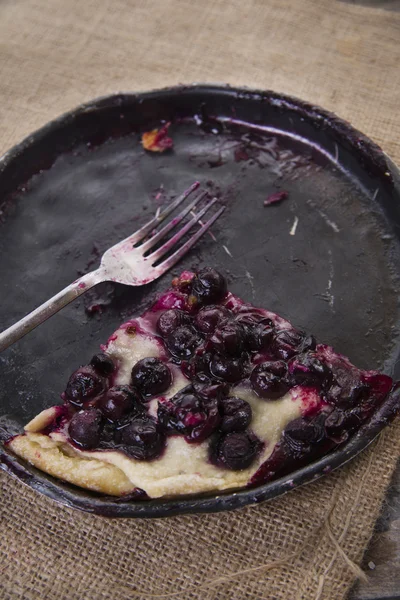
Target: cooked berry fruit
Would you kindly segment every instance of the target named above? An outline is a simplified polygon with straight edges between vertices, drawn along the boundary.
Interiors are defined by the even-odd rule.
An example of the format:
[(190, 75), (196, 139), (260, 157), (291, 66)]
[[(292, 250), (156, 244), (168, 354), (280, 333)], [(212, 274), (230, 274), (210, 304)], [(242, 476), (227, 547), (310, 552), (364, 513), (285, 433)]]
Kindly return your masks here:
[(238, 323), (228, 322), (215, 330), (208, 343), (208, 345), (212, 350), (221, 354), (228, 354), (232, 356), (239, 356), (244, 348), (245, 333), (243, 327)]
[(220, 416), (218, 410), (218, 403), (216, 399), (212, 399), (206, 400), (193, 393), (190, 385), (189, 387), (175, 395), (172, 399), (159, 402), (158, 409), (158, 417), (160, 425), (169, 433), (178, 433), (185, 436), (186, 441), (191, 442), (200, 442), (210, 436), (217, 426), (220, 420)]
[(242, 379), (245, 375), (245, 366), (244, 361), (240, 358), (234, 358), (221, 355), (215, 355), (212, 359), (210, 365), (210, 371), (212, 376), (230, 383), (235, 383)]
[(241, 398), (233, 397), (228, 397), (221, 400), (219, 406), (221, 417), (221, 421), (219, 428), (222, 432), (227, 433), (235, 431), (244, 431), (249, 425), (252, 418), (252, 410), (250, 404)]
[(211, 446), (211, 460), (220, 466), (224, 466), (232, 470), (241, 470), (249, 467), (257, 456), (261, 449), (262, 445), (259, 439), (249, 432), (236, 432), (223, 435)]
[(98, 353), (91, 358), (90, 364), (95, 370), (98, 373), (103, 376), (107, 377), (112, 374), (115, 370), (116, 366), (113, 360), (107, 354), (103, 353)]
[(210, 382), (211, 377), (210, 366), (213, 357), (210, 352), (206, 352), (199, 350), (193, 357), (187, 365), (187, 368), (185, 372), (186, 376), (190, 379), (195, 379), (201, 382)]
[(281, 330), (275, 335), (271, 345), (271, 349), (275, 356), (281, 359), (286, 360), (299, 353), (309, 350), (313, 350), (316, 346), (316, 342), (314, 336), (308, 336), (305, 332), (293, 329), (288, 329), (286, 330)]
[(263, 352), (267, 351), (270, 347), (273, 339), (275, 330), (272, 322), (269, 318), (265, 318), (260, 321), (261, 322), (253, 323), (244, 320), (244, 325), (246, 329), (246, 345), (249, 351)]
[(192, 284), (192, 293), (200, 304), (209, 304), (218, 302), (224, 298), (227, 292), (227, 284), (225, 278), (217, 271), (211, 268), (204, 268), (194, 278)]
[(157, 329), (162, 336), (166, 337), (179, 327), (183, 325), (189, 325), (191, 320), (188, 314), (178, 309), (169, 309), (162, 313), (159, 318), (157, 322)]
[(228, 395), (230, 388), (229, 384), (225, 382), (206, 382), (206, 383), (194, 381), (192, 385), (195, 392), (199, 397), (206, 400), (215, 399), (219, 400), (223, 398)]
[(315, 387), (319, 389), (328, 389), (332, 382), (332, 372), (329, 368), (326, 363), (319, 359), (317, 353), (310, 351), (298, 355), (291, 359), (288, 364), (288, 368), (291, 380), (294, 385), (301, 385)]
[(283, 361), (272, 361), (259, 364), (253, 370), (250, 377), (250, 381), (253, 389), (257, 395), (263, 398), (273, 400), (277, 399), (285, 395), (290, 388), (287, 376), (287, 364)]
[(149, 418), (137, 418), (121, 429), (121, 442), (129, 454), (138, 460), (150, 460), (158, 457), (161, 453), (164, 447), (165, 439), (163, 435), (160, 431), (155, 421)]
[(309, 420), (303, 417), (300, 417), (290, 422), (286, 427), (283, 434), (286, 441), (294, 454), (302, 454), (309, 451), (312, 445), (322, 440), (324, 436), (324, 426), (325, 416), (321, 415), (316, 418)]
[(157, 395), (167, 390), (171, 384), (172, 376), (168, 367), (160, 360), (156, 358), (144, 358), (136, 363), (132, 369), (131, 374), (131, 384), (141, 392), (145, 396)]
[(126, 385), (118, 385), (109, 389), (106, 395), (102, 400), (100, 404), (101, 411), (107, 419), (114, 421), (118, 420), (130, 413), (139, 413), (145, 410), (138, 393), (132, 386)]
[(370, 388), (366, 381), (361, 377), (359, 372), (355, 369), (351, 369), (344, 365), (340, 364), (335, 364), (333, 370), (333, 382), (326, 394), (327, 401), (338, 407), (345, 409), (351, 408), (360, 402), (362, 398), (368, 394)]
[(97, 373), (92, 366), (83, 366), (76, 370), (70, 377), (65, 390), (65, 397), (68, 402), (77, 407), (81, 407), (88, 401), (92, 400), (103, 392), (106, 386), (104, 378)]
[(89, 409), (80, 411), (74, 414), (69, 424), (68, 430), (71, 440), (82, 449), (87, 450), (97, 447), (99, 443), (102, 429), (102, 414), (100, 410), (96, 409)]
[(167, 346), (172, 355), (180, 359), (186, 359), (190, 358), (201, 341), (198, 333), (193, 328), (185, 326), (180, 326), (169, 334), (167, 340)]
[(229, 311), (223, 307), (217, 306), (206, 306), (201, 309), (197, 314), (195, 318), (195, 323), (198, 330), (205, 334), (212, 334), (218, 325), (225, 319), (229, 317), (230, 311)]
[(333, 440), (337, 443), (344, 441), (352, 431), (360, 426), (361, 422), (360, 412), (357, 410), (344, 411), (337, 408), (329, 414), (325, 422), (325, 429), (327, 437)]

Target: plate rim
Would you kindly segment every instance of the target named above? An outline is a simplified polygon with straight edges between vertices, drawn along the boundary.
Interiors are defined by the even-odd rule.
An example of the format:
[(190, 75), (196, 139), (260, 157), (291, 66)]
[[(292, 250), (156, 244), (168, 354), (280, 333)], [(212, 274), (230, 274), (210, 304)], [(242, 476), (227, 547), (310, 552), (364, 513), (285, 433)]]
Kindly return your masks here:
[[(397, 394), (393, 393), (364, 426), (341, 447), (306, 466), (278, 479), (253, 488), (247, 488), (236, 491), (217, 492), (212, 495), (171, 499), (155, 499), (147, 501), (118, 501), (88, 496), (88, 492), (51, 477), (13, 455), (0, 443), (0, 467), (7, 473), (42, 494), (65, 506), (107, 517), (157, 518), (181, 514), (217, 512), (235, 509), (269, 500), (300, 486), (309, 483), (346, 464), (371, 444), (386, 424), (394, 418), (398, 406)], [(340, 137), (344, 136), (361, 156), (375, 164), (380, 170), (385, 169), (391, 176), (395, 191), (400, 192), (400, 170), (388, 155), (371, 139), (334, 113), (292, 95), (278, 93), (272, 90), (260, 90), (245, 86), (232, 86), (228, 84), (206, 83), (192, 83), (185, 85), (177, 85), (136, 92), (117, 92), (97, 97), (57, 116), (29, 134), (0, 157), (0, 174), (29, 147), (41, 141), (47, 134), (87, 113), (164, 95), (202, 92), (235, 95), (254, 100), (263, 100), (287, 110), (299, 111), (311, 119), (316, 120)], [(0, 427), (0, 441), (5, 440)]]

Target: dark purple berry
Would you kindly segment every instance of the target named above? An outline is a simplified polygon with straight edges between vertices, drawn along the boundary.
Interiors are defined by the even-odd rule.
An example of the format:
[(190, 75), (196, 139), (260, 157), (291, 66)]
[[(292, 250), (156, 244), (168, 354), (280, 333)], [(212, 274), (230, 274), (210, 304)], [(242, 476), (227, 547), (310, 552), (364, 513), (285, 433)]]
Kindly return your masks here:
[(83, 450), (91, 450), (99, 445), (102, 428), (102, 414), (100, 410), (96, 409), (89, 409), (80, 411), (74, 414), (68, 426), (68, 432), (72, 441)]
[(346, 365), (335, 365), (333, 371), (333, 383), (325, 395), (327, 401), (341, 408), (346, 409), (354, 407), (364, 399), (368, 394), (370, 389), (368, 385), (362, 377), (360, 372), (354, 368), (350, 368)]
[(332, 382), (332, 372), (325, 362), (319, 359), (317, 353), (309, 351), (293, 357), (288, 364), (289, 375), (294, 385), (301, 385), (313, 387), (320, 389), (328, 389)]
[(286, 330), (282, 330), (276, 333), (271, 345), (271, 350), (275, 356), (283, 360), (287, 360), (296, 354), (310, 350), (314, 350), (316, 346), (316, 342), (314, 336), (307, 336), (305, 332), (293, 329), (288, 329)]
[(269, 318), (265, 316), (265, 311), (256, 308), (250, 305), (245, 304), (239, 308), (236, 314), (236, 320), (245, 325), (253, 325), (264, 322), (273, 325), (273, 322)]
[(131, 374), (131, 384), (140, 391), (144, 397), (160, 394), (168, 389), (171, 385), (172, 377), (170, 370), (160, 359), (150, 357), (152, 358), (145, 358), (137, 362), (132, 369)]
[(250, 404), (241, 398), (235, 397), (228, 397), (221, 400), (219, 406), (220, 407), (221, 421), (219, 428), (222, 432), (227, 433), (235, 431), (244, 431), (249, 425), (252, 418), (252, 410)]
[(215, 399), (219, 400), (223, 398), (229, 394), (230, 387), (228, 383), (224, 382), (204, 382), (193, 381), (192, 385), (195, 392), (199, 397), (205, 400), (211, 400)]
[(186, 359), (190, 358), (201, 341), (201, 340), (198, 334), (192, 327), (182, 326), (176, 329), (169, 334), (167, 340), (167, 345), (170, 352), (177, 358), (182, 359)]
[(325, 429), (327, 437), (338, 443), (340, 443), (346, 440), (351, 432), (360, 427), (362, 421), (360, 412), (357, 410), (352, 410), (346, 411), (335, 408), (328, 416), (325, 422)]
[(310, 420), (300, 417), (290, 422), (286, 427), (283, 433), (284, 438), (294, 455), (298, 455), (306, 453), (310, 451), (312, 445), (322, 440), (324, 436), (324, 426), (325, 416), (321, 415), (322, 418), (317, 418)]
[(244, 329), (240, 324), (231, 322), (223, 325), (215, 330), (208, 343), (208, 347), (221, 354), (228, 354), (232, 356), (237, 356), (241, 354), (244, 346)]
[(262, 363), (256, 366), (251, 373), (250, 380), (252, 387), (256, 394), (262, 398), (273, 400), (280, 398), (286, 394), (290, 388), (287, 377), (287, 367), (285, 361), (273, 361)]
[(189, 325), (191, 320), (188, 314), (178, 309), (169, 309), (162, 313), (159, 318), (157, 322), (157, 328), (160, 334), (164, 337), (166, 337), (179, 327), (183, 325)]
[(100, 449), (110, 449), (115, 450), (115, 423), (105, 420), (103, 424), (99, 446)]
[(194, 278), (192, 282), (192, 293), (200, 304), (207, 304), (216, 303), (223, 299), (227, 292), (227, 283), (224, 277), (217, 271), (211, 268), (204, 268)]
[(65, 390), (65, 399), (74, 406), (81, 407), (86, 403), (93, 400), (103, 392), (106, 387), (106, 380), (96, 372), (92, 366), (83, 366), (76, 370), (70, 377)]
[(227, 357), (222, 355), (215, 355), (212, 359), (210, 365), (210, 371), (212, 376), (230, 383), (235, 383), (244, 378), (246, 372), (245, 365), (242, 359), (238, 358)]
[(220, 420), (217, 400), (205, 400), (194, 394), (189, 387), (175, 395), (172, 399), (159, 402), (158, 407), (158, 419), (161, 426), (169, 433), (178, 433), (184, 435), (187, 442), (200, 442), (210, 436), (217, 426)]
[(198, 381), (205, 382), (210, 382), (211, 374), (210, 370), (210, 366), (212, 358), (212, 354), (208, 352), (199, 351), (201, 352), (195, 354), (195, 355), (190, 361), (187, 369), (186, 376), (190, 379), (196, 378)]
[(205, 334), (212, 334), (218, 325), (225, 319), (229, 317), (230, 311), (224, 307), (218, 306), (206, 306), (199, 311), (195, 318), (195, 323), (198, 330)]
[(114, 362), (111, 357), (104, 353), (98, 353), (91, 358), (90, 364), (98, 374), (107, 377), (112, 374), (115, 370), (116, 366)]
[(129, 413), (136, 412), (140, 413), (145, 410), (138, 393), (132, 386), (126, 385), (118, 385), (109, 389), (106, 395), (102, 400), (100, 406), (102, 412), (110, 421), (117, 421)]
[(245, 325), (246, 329), (246, 343), (247, 349), (251, 351), (262, 352), (269, 350), (273, 339), (275, 330), (272, 321), (267, 318), (256, 324), (248, 325), (250, 324)]
[(249, 432), (233, 432), (221, 436), (210, 448), (211, 453), (210, 460), (219, 466), (223, 466), (231, 470), (241, 470), (249, 467), (259, 453), (262, 447), (260, 440), (253, 434)]
[(136, 418), (120, 430), (121, 438), (121, 442), (128, 454), (138, 460), (149, 460), (159, 457), (164, 447), (165, 439), (163, 435), (160, 431), (155, 421), (149, 418)]

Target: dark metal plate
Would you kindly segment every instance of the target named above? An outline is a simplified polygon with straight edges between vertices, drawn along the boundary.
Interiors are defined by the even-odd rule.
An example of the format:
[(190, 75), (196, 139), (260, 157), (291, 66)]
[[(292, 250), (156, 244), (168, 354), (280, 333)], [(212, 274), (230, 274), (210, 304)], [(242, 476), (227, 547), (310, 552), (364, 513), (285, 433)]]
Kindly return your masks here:
[[(215, 240), (208, 235), (174, 271), (209, 264), (227, 273), (231, 291), (259, 306), (265, 306), (315, 334), (319, 341), (329, 343), (362, 368), (378, 368), (399, 377), (399, 278), (400, 181), (398, 170), (370, 140), (330, 113), (300, 101), (273, 93), (223, 87), (194, 85), (140, 94), (122, 94), (97, 100), (59, 118), (14, 147), (0, 160), (0, 283), (1, 295), (0, 328), (5, 328), (76, 278), (80, 272), (96, 267), (99, 253), (136, 229), (163, 203), (198, 179), (227, 201), (228, 210), (213, 229)], [(169, 285), (169, 274), (159, 281), (139, 289), (109, 284), (73, 303), (0, 356), (0, 441), (21, 430), (24, 424), (42, 409), (56, 403), (71, 371), (86, 361), (122, 320), (141, 312), (157, 292)], [(225, 510), (269, 499), (338, 467), (368, 445), (392, 415), (395, 408), (389, 403), (346, 445), (313, 464), (279, 480), (254, 489), (214, 496), (146, 502), (114, 502), (55, 480), (18, 460), (1, 446), (1, 466), (37, 490), (69, 506), (109, 516), (165, 516), (177, 513)], [(170, 120), (174, 151), (160, 155), (145, 153), (140, 145), (140, 133), (162, 123)], [(290, 198), (279, 205), (264, 207), (263, 202), (273, 191), (287, 189)], [(103, 304), (103, 313), (87, 314), (98, 303)]]

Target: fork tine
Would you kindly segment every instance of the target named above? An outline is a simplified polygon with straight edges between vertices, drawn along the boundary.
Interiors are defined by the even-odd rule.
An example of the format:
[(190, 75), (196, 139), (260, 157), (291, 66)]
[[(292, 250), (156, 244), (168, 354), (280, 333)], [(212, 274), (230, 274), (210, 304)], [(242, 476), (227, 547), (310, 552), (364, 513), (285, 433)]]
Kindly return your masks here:
[(200, 186), (200, 182), (195, 182), (184, 192), (179, 196), (162, 212), (156, 217), (152, 219), (133, 234), (126, 239), (125, 242), (131, 242), (134, 244), (139, 242), (145, 237), (174, 210), (194, 191)]
[(182, 221), (185, 216), (202, 200), (206, 197), (209, 192), (205, 191), (200, 194), (186, 207), (175, 217), (157, 233), (155, 235), (138, 247), (138, 250), (142, 251), (143, 254), (149, 250), (153, 247), (171, 230)]
[(226, 207), (223, 206), (204, 224), (198, 232), (194, 235), (173, 254), (169, 257), (163, 262), (154, 268), (157, 277), (164, 273), (177, 263), (190, 249), (207, 231), (220, 216), (224, 211)]
[(217, 198), (213, 198), (210, 202), (208, 202), (204, 208), (198, 213), (185, 225), (166, 242), (158, 249), (154, 252), (146, 257), (146, 260), (150, 260), (153, 264), (157, 261), (166, 253), (198, 222), (207, 211), (217, 202)]

